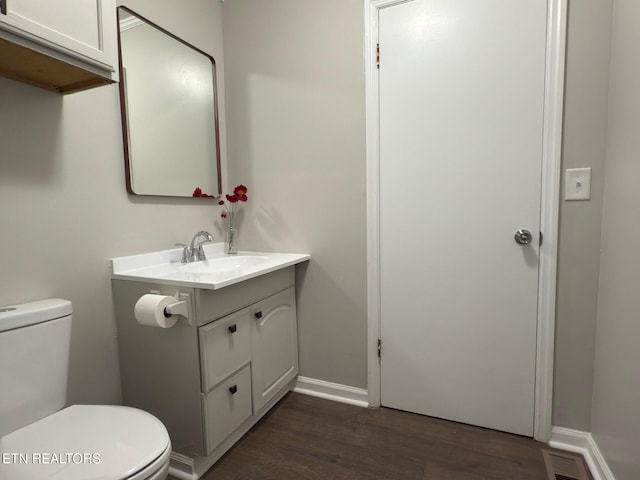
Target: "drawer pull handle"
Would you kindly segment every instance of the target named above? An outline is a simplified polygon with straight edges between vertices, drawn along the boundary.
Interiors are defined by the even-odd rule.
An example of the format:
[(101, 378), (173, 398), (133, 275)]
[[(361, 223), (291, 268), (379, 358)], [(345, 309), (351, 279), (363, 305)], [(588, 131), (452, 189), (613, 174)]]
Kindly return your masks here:
[(255, 313), (255, 317), (258, 319), (261, 319), (263, 315), (262, 312), (263, 311), (259, 311)]
[(237, 385), (232, 385), (234, 386), (229, 387), (229, 392), (232, 394), (230, 395), (234, 395), (237, 391), (238, 390)]
[(230, 326), (229, 325), (228, 329), (231, 334), (235, 333), (237, 330), (237, 326), (238, 325), (234, 324)]

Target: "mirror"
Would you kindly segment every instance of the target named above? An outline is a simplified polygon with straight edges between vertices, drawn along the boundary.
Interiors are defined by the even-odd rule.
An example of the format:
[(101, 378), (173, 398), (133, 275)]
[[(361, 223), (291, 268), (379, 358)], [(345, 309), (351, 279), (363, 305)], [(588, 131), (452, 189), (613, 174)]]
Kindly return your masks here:
[(213, 58), (125, 7), (118, 7), (120, 70), (120, 95), (124, 144), (127, 191), (133, 194), (184, 197), (191, 197), (197, 186), (210, 195), (221, 195), (220, 155), (215, 62)]

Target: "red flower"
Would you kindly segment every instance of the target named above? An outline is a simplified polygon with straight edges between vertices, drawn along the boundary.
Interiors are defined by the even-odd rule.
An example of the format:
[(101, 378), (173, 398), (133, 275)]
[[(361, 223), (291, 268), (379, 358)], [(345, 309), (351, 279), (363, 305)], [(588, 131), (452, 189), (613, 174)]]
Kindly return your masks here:
[[(229, 223), (233, 222), (234, 216), (239, 204), (238, 202), (246, 202), (248, 198), (246, 194), (247, 192), (247, 187), (243, 185), (237, 185), (234, 189), (232, 194), (225, 194), (226, 201), (221, 199), (218, 201), (218, 205), (222, 206), (224, 211), (220, 214), (223, 219), (228, 219)], [(229, 201), (229, 204), (225, 203)]]
[(200, 187), (196, 187), (192, 195), (194, 197), (212, 197), (212, 195), (209, 195), (203, 192), (202, 191)]
[(247, 193), (247, 187), (241, 184), (241, 185), (236, 186), (234, 189), (233, 195), (237, 200), (235, 201), (240, 201), (245, 202), (248, 200)]

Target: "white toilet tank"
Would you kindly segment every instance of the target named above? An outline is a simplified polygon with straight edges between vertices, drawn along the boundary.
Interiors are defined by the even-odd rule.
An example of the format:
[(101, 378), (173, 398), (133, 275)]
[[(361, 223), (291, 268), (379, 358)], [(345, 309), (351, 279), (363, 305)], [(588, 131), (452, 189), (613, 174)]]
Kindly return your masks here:
[(0, 387), (3, 391), (0, 395), (0, 437), (43, 418), (65, 407), (68, 369), (72, 305), (70, 301), (58, 299), (49, 299), (24, 304), (8, 306), (0, 306)]

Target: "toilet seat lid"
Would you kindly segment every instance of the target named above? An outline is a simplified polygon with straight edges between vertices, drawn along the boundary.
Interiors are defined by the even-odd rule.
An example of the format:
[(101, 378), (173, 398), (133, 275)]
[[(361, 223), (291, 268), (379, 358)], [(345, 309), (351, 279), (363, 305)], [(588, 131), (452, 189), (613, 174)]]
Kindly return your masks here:
[(0, 480), (38, 480), (42, 479), (69, 480), (125, 480), (155, 461), (170, 447), (169, 436), (163, 424), (151, 414), (134, 408), (117, 406), (74, 405), (0, 438)]

